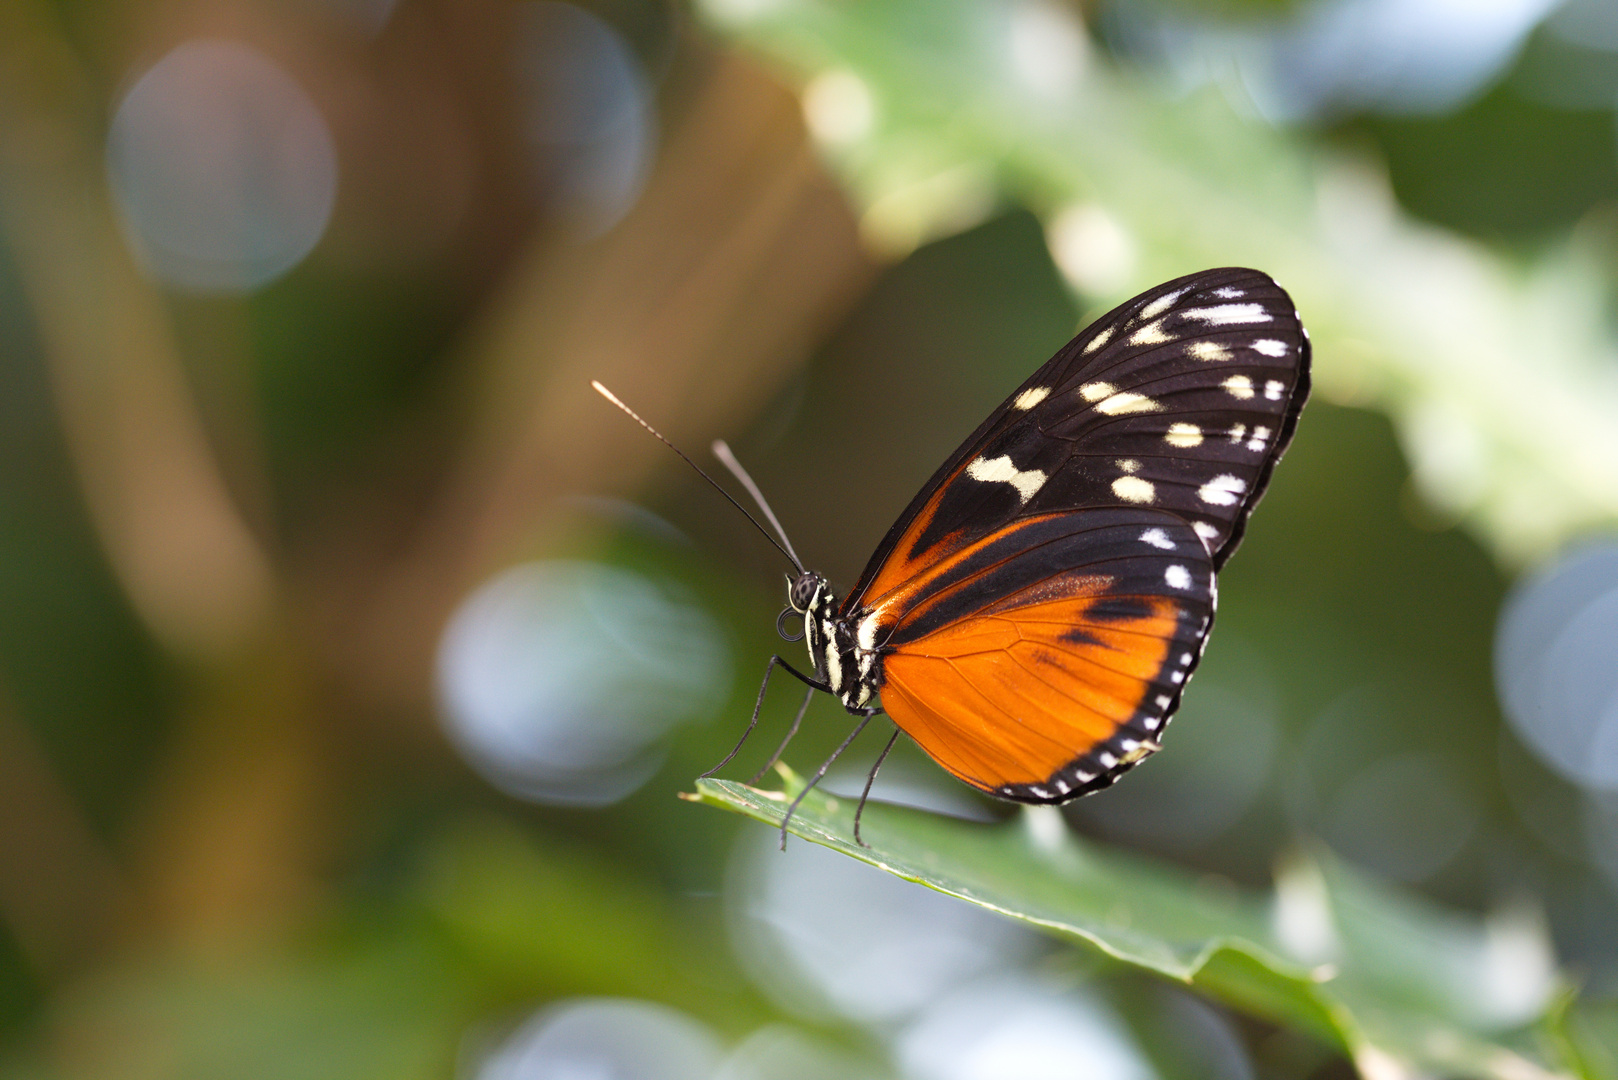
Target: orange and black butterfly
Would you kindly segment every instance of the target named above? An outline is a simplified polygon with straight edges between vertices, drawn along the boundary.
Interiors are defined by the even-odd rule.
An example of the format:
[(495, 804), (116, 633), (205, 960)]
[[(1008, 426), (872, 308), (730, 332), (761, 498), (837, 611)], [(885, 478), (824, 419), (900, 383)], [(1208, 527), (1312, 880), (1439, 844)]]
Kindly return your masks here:
[[(1229, 558), (1292, 435), (1309, 391), (1309, 339), (1288, 295), (1267, 275), (1247, 268), (1205, 270), (1155, 287), (1114, 309), (1079, 334), (1011, 394), (936, 472), (891, 527), (853, 588), (839, 600), (824, 576), (804, 569), (787, 543), (783, 550), (797, 567), (782, 620), (801, 620), (814, 672), (810, 676), (774, 656), (764, 679), (780, 664), (814, 690), (829, 692), (861, 720), (843, 746), (884, 711), (897, 726), (876, 767), (902, 731), (954, 777), (990, 795), (1025, 803), (1060, 803), (1102, 789), (1154, 751), (1206, 644), (1216, 604), (1216, 573)], [(754, 486), (720, 443), (715, 448), (776, 522)]]

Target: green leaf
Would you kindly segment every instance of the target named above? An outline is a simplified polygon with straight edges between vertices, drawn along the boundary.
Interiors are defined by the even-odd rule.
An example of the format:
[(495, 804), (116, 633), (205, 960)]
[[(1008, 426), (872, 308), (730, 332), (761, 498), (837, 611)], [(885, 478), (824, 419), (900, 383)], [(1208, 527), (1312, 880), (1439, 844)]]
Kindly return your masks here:
[[(1071, 834), (1055, 809), (1030, 807), (1016, 822), (990, 826), (882, 804), (868, 805), (862, 825), (865, 848), (852, 838), (853, 804), (817, 790), (805, 797), (787, 828), (794, 835), (1098, 951), (1119, 963), (1191, 985), (1221, 1002), (1338, 1045), (1374, 1080), (1424, 1072), (1499, 1080), (1576, 1075), (1574, 1066), (1548, 1059), (1538, 1034), (1560, 986), (1548, 965), (1548, 946), (1532, 920), (1510, 915), (1487, 921), (1446, 911), (1367, 881), (1318, 850), (1285, 863), (1274, 894), (1266, 897), (1215, 886), (1179, 869), (1095, 845)], [(691, 799), (740, 813), (777, 827), (802, 780), (780, 765), (786, 791), (766, 791), (727, 781), (699, 780)]]

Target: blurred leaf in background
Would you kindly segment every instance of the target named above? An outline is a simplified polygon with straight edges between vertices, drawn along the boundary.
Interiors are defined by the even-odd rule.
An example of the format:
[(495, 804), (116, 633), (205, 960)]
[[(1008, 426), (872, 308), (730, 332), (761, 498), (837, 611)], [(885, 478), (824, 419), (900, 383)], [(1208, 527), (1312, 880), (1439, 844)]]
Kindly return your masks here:
[[(1164, 755), (1045, 826), (1084, 833), (1083, 850), (1174, 860), (1173, 901), (1207, 917), (1243, 908), (1300, 849), (1410, 911), (1438, 902), (1470, 927), (1546, 926), (1567, 993), (1501, 1044), (1533, 1069), (1618, 1078), (1618, 545), (1618, 20), (1602, 0), (1086, 0), (699, 0), (207, 0), (184, 4), (14, 0), (0, 7), (0, 1012), (0, 1077), (550, 1076), (978, 1079), (1071, 1072), (1100, 1077), (1401, 1077), (1457, 1058), (1438, 1047), (1376, 1055), (1237, 995), (1197, 996), (808, 844), (766, 854), (766, 829), (674, 798), (735, 741), (774, 638), (783, 566), (730, 509), (588, 388), (600, 378), (690, 452), (723, 435), (760, 480), (806, 560), (846, 585), (902, 505), (964, 434), (1084, 321), (1146, 285), (1209, 265), (1254, 264), (1290, 290), (1314, 336), (1321, 392), (1223, 584), (1220, 625)], [(947, 826), (990, 846), (1017, 827), (902, 744), (875, 795), (977, 823)], [(787, 760), (809, 769), (848, 731), (840, 709), (816, 702)], [(1545, 957), (1501, 930), (1501, 985), (1544, 989)], [(796, 695), (781, 693), (731, 775), (748, 776), (789, 723)], [(874, 745), (859, 744), (828, 788), (855, 795)]]

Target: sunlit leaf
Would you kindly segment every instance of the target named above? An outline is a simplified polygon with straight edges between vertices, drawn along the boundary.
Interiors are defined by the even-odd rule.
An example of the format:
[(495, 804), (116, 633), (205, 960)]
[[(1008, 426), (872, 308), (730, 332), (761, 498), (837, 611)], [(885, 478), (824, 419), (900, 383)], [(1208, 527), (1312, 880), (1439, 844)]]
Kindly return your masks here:
[[(1185, 983), (1229, 1005), (1336, 1044), (1375, 1080), (1424, 1072), (1498, 1080), (1573, 1075), (1561, 1062), (1547, 1063), (1535, 1032), (1555, 996), (1552, 976), (1532, 996), (1512, 997), (1533, 965), (1502, 966), (1500, 930), (1368, 882), (1322, 853), (1297, 857), (1283, 868), (1276, 895), (1262, 897), (1198, 879), (1182, 871), (1093, 845), (1071, 834), (1057, 811), (1040, 807), (1005, 825), (988, 826), (887, 805), (868, 805), (861, 830), (870, 847), (857, 846), (852, 835), (852, 803), (814, 790), (803, 800), (788, 828), (792, 834), (1101, 952), (1115, 961)], [(692, 798), (779, 826), (799, 778), (785, 769), (787, 791), (765, 791), (726, 781), (700, 780)], [(1531, 936), (1512, 940), (1519, 951), (1545, 947)]]
[(1315, 339), (1317, 386), (1326, 397), (1348, 404), (1374, 405), (1394, 417), (1413, 468), (1415, 485), (1445, 521), (1466, 521), (1508, 563), (1542, 556), (1581, 531), (1618, 521), (1618, 392), (1609, 374), (1618, 352), (1607, 325), (1598, 254), (1576, 237), (1525, 267), (1472, 241), (1417, 222), (1398, 209), (1384, 171), (1374, 160), (1322, 149), (1305, 132), (1269, 126), (1232, 69), (1225, 84), (1170, 88), (1096, 50), (1073, 8), (1037, 0), (888, 0), (855, 4), (810, 0), (707, 0), (703, 7), (713, 25), (802, 85), (807, 117), (859, 210), (867, 243), (890, 256), (977, 223), (1003, 198), (1028, 206), (1045, 218), (1056, 258), (1078, 290), (1099, 310), (1157, 282), (1209, 266), (1250, 265), (1265, 269), (1290, 291)]

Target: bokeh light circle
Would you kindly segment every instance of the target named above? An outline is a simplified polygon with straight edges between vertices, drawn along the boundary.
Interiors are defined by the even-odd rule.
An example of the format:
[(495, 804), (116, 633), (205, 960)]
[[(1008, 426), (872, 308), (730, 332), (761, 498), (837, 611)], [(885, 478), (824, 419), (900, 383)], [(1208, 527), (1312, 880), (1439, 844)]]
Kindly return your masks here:
[(623, 798), (643, 784), (661, 763), (663, 739), (677, 725), (710, 716), (729, 692), (731, 666), (728, 645), (716, 621), (670, 586), (624, 568), (581, 561), (551, 560), (523, 564), (498, 575), (475, 591), (454, 615), (440, 643), (437, 668), (439, 693), (449, 734), (468, 762), (492, 783), (517, 797), (548, 803), (601, 806)]
[(710, 1080), (722, 1061), (722, 1052), (716, 1037), (704, 1026), (677, 1010), (648, 1002), (614, 999), (589, 999), (547, 1008), (539, 1012), (482, 1061), (475, 1074), (478, 1080)]
[(1016, 965), (1033, 951), (1032, 935), (1005, 919), (851, 859), (827, 848), (795, 839), (781, 853), (774, 831), (750, 830), (742, 836), (727, 887), (733, 937), (739, 956), (758, 983), (794, 1010), (815, 1014), (832, 1013), (870, 1024), (904, 1019), (966, 981)]
[(116, 109), (106, 143), (109, 181), (133, 248), (148, 272), (166, 284), (197, 292), (245, 292), (275, 280), (305, 258), (326, 231), (337, 195), (338, 169), (334, 140), (318, 108), (296, 81), (264, 54), (246, 44), (202, 38), (176, 46), (131, 85)]
[(1426, 880), (1454, 863), (1478, 834), (1482, 811), (1476, 780), (1464, 757), (1441, 744), (1421, 749), (1412, 748), (1407, 733), (1418, 729), (1426, 704), (1419, 685), (1396, 680), (1360, 684), (1339, 694), (1317, 712), (1291, 753), (1280, 792), (1294, 830), (1319, 835), (1340, 855), (1382, 876), (1409, 882)]
[(1584, 549), (1521, 581), (1509, 596), (1497, 624), (1494, 651), (1496, 689), (1505, 715), (1520, 739), (1554, 770), (1585, 788), (1618, 792), (1618, 543), (1609, 542)]
[(1022, 1080), (1027, 1077), (1056, 1076), (1095, 1078), (1099, 1080), (1155, 1080), (1156, 1074), (1120, 1020), (1103, 1004), (1089, 995), (1062, 991), (1029, 978), (1012, 976), (988, 980), (963, 987), (930, 1007), (897, 1041), (896, 1053), (904, 1075), (912, 1080)]
[(655, 145), (656, 126), (651, 88), (636, 55), (624, 38), (607, 22), (583, 8), (553, 0), (529, 0), (518, 6), (512, 46), (520, 98), (521, 122), (538, 188), (550, 207), (579, 239), (591, 238), (614, 226), (635, 203), (643, 186)]
[(1380, 759), (1344, 778), (1334, 791), (1322, 823), (1323, 832), (1335, 850), (1357, 863), (1399, 881), (1421, 881), (1431, 876), (1454, 860), (1474, 833), (1479, 813), (1467, 788), (1457, 780), (1450, 759), (1436, 752), (1411, 751)]

